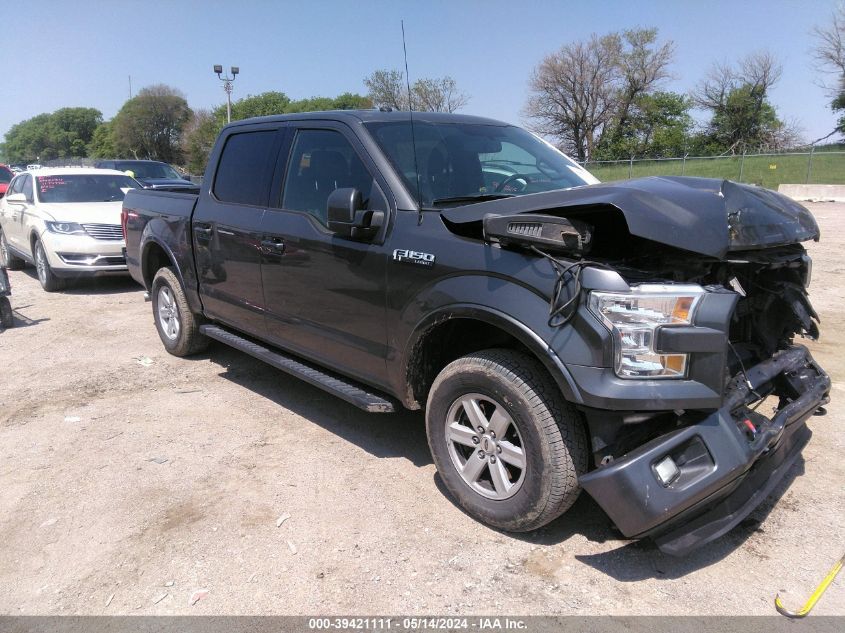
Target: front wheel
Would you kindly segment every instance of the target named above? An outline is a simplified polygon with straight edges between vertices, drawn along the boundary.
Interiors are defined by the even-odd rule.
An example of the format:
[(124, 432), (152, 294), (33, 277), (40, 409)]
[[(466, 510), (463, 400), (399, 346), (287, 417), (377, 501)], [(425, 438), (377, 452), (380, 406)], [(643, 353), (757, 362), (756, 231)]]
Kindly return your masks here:
[(49, 264), (44, 246), (38, 238), (34, 244), (34, 249), (33, 253), (36, 266), (37, 275), (42, 288), (47, 292), (53, 292), (64, 289), (66, 285), (65, 280), (56, 276)]
[(5, 235), (1, 229), (0, 231), (0, 266), (4, 267), (10, 270), (19, 270), (23, 268), (25, 264), (24, 260), (21, 259), (12, 254)]
[(166, 266), (157, 272), (152, 283), (151, 292), (154, 320), (161, 340), (168, 352), (176, 356), (187, 356), (203, 350), (208, 346), (210, 340), (199, 331), (201, 318), (190, 311), (181, 283), (172, 268)]
[(586, 471), (588, 453), (585, 432), (579, 415), (562, 397), (542, 365), (526, 354), (507, 349), (491, 349), (469, 355), (452, 362), (438, 374), (429, 394), (426, 415), (428, 441), (437, 469), (447, 488), (466, 511), (479, 520), (496, 528), (517, 532), (534, 530), (557, 518), (573, 504), (579, 493), (578, 476)]

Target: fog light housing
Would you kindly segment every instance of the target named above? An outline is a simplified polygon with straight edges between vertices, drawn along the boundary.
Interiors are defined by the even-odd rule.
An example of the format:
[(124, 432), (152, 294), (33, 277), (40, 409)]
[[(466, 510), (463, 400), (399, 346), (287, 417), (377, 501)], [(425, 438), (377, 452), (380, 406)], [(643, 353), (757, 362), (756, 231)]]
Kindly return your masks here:
[(653, 469), (658, 480), (664, 487), (668, 487), (673, 482), (680, 476), (680, 470), (670, 455), (666, 457), (654, 464)]

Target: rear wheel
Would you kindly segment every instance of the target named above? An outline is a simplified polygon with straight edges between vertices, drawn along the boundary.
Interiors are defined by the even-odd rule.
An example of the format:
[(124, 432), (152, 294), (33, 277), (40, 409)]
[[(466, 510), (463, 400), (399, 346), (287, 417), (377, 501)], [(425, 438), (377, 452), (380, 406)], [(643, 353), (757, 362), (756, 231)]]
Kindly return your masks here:
[(154, 319), (161, 340), (168, 352), (176, 356), (187, 356), (203, 350), (209, 345), (209, 339), (199, 331), (201, 316), (190, 311), (183, 289), (172, 267), (160, 268), (153, 279), (151, 291)]
[(504, 530), (522, 532), (539, 528), (565, 512), (579, 495), (578, 476), (586, 471), (588, 451), (583, 425), (577, 412), (564, 400), (541, 364), (527, 355), (507, 349), (492, 349), (465, 356), (448, 365), (437, 377), (429, 394), (426, 415), (427, 434), (435, 464), (447, 488), (468, 513), (485, 523)]
[(19, 270), (23, 268), (25, 264), (24, 260), (13, 255), (10, 250), (4, 233), (0, 229), (0, 265), (10, 270)]
[(43, 289), (47, 292), (54, 292), (65, 288), (66, 284), (65, 280), (56, 276), (52, 270), (49, 264), (44, 247), (40, 240), (36, 239), (33, 251), (38, 278)]

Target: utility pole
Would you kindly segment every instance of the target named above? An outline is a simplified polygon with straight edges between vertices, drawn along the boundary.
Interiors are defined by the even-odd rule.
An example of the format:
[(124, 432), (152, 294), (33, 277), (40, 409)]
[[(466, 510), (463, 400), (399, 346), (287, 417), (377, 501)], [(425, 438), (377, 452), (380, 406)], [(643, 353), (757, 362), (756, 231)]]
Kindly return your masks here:
[(223, 70), (222, 65), (214, 65), (213, 69), (217, 76), (223, 83), (223, 87), (227, 97), (227, 123), (231, 123), (231, 96), (233, 88), (232, 84), (239, 73), (239, 67), (233, 66), (230, 68), (231, 76), (223, 75)]

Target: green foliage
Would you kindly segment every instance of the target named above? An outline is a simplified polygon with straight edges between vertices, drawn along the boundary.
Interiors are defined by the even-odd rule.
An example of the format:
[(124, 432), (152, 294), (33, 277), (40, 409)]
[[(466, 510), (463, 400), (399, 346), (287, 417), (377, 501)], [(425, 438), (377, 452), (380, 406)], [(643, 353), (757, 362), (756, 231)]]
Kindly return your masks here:
[(180, 163), (182, 159), (182, 131), (190, 119), (192, 113), (183, 95), (177, 90), (162, 84), (142, 88), (137, 96), (127, 101), (112, 121), (112, 133), (115, 150), (122, 155), (130, 155), (136, 158), (159, 160), (172, 163)]
[(676, 92), (641, 93), (634, 99), (626, 114), (626, 119), (622, 123), (617, 116), (604, 133), (595, 151), (596, 160), (614, 160), (633, 156), (666, 157), (682, 156), (685, 152), (693, 125), (693, 120), (690, 114), (692, 104), (689, 98)]
[(783, 126), (776, 114), (774, 107), (750, 85), (746, 84), (729, 92), (726, 97), (723, 106), (715, 111), (709, 126), (709, 136), (713, 144), (724, 151), (729, 149), (738, 150), (766, 145), (769, 141)]
[(50, 114), (41, 114), (12, 126), (5, 136), (4, 151), (7, 160), (11, 162), (32, 162), (39, 160), (43, 162), (57, 158), (72, 157), (83, 157), (87, 155), (87, 146), (93, 137), (95, 129), (102, 123), (102, 113), (94, 108), (73, 107), (60, 109)]
[(199, 110), (194, 112), (193, 118), (186, 127), (183, 138), (183, 151), (187, 164), (188, 171), (193, 174), (202, 174), (205, 169), (208, 157), (212, 149), (217, 136), (225, 121), (221, 121), (213, 112), (206, 110)]
[(95, 130), (91, 140), (87, 147), (87, 156), (94, 158), (120, 158), (115, 148), (112, 129), (112, 123), (109, 121), (100, 124)]
[(832, 109), (835, 113), (840, 113), (836, 126), (836, 130), (841, 134), (845, 134), (845, 89), (844, 87), (841, 93), (834, 99), (831, 105)]

